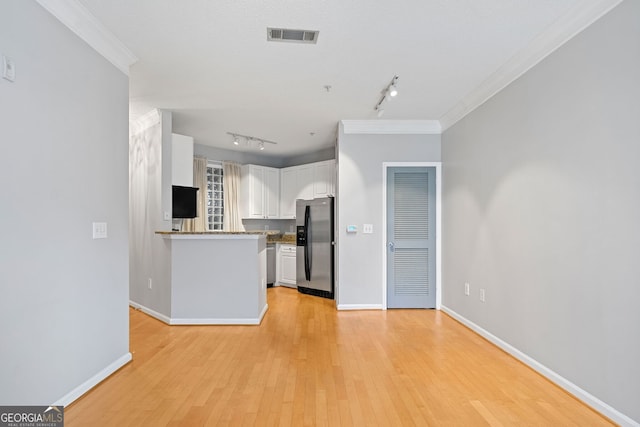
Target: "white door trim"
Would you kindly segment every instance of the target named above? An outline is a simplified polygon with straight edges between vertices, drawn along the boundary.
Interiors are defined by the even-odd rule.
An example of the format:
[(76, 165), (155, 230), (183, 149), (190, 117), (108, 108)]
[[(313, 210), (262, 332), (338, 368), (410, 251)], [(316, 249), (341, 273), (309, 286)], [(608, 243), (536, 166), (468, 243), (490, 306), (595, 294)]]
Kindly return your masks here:
[(383, 162), (382, 166), (383, 170), (382, 187), (382, 207), (383, 229), (381, 245), (383, 254), (382, 259), (382, 279), (383, 283), (382, 290), (382, 309), (387, 310), (387, 249), (386, 245), (387, 239), (387, 172), (389, 167), (435, 167), (436, 173), (436, 309), (440, 311), (441, 305), (441, 256), (442, 252), (441, 241), (441, 200), (442, 162)]

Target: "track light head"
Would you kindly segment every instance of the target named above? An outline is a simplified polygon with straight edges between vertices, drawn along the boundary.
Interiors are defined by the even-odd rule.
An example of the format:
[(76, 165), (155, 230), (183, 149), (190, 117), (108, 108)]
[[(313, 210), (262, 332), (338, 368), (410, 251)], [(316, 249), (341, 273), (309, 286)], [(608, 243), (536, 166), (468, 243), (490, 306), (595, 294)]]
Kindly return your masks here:
[(237, 146), (240, 145), (240, 139), (243, 138), (245, 142), (247, 147), (252, 148), (258, 147), (260, 151), (265, 149), (265, 143), (276, 145), (278, 143), (276, 142), (251, 136), (229, 132), (226, 134), (233, 136), (233, 144)]
[(382, 93), (382, 96), (379, 101), (376, 105), (374, 109), (377, 113), (377, 117), (380, 118), (384, 114), (384, 110), (383, 105), (386, 101), (391, 99), (396, 96), (397, 96), (398, 92), (397, 87), (397, 82), (399, 78), (396, 74), (391, 81)]

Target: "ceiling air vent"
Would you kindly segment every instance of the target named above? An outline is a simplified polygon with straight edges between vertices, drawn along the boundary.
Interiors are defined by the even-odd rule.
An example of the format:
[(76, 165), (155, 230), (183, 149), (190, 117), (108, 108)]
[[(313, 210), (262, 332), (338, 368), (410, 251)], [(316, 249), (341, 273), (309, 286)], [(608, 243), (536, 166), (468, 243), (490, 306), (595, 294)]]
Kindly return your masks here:
[(270, 41), (291, 42), (306, 43), (316, 44), (319, 31), (305, 30), (299, 30), (267, 27), (267, 40)]

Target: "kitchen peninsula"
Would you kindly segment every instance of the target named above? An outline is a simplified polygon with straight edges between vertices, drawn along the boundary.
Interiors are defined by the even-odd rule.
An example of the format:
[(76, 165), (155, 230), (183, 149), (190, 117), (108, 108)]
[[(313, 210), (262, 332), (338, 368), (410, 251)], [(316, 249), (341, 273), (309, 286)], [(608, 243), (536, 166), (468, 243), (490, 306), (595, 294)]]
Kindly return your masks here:
[(241, 232), (193, 232), (157, 231), (169, 247), (171, 255), (171, 312), (170, 325), (184, 325), (259, 324), (268, 309), (266, 298), (266, 232), (257, 231)]

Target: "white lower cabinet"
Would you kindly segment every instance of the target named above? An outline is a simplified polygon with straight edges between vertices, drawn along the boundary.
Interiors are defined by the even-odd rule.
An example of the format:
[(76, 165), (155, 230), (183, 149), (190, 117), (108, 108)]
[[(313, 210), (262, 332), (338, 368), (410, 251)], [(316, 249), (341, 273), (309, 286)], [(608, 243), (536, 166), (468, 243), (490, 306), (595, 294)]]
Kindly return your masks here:
[(279, 285), (296, 288), (296, 246), (291, 244), (277, 244), (277, 255), (276, 278)]

